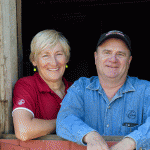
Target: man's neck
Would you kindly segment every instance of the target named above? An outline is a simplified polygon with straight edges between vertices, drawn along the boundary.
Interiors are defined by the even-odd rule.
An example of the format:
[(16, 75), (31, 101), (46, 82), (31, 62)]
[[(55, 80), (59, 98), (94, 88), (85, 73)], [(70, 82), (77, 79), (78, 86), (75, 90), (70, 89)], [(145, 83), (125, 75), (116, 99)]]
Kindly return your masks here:
[(99, 77), (99, 80), (101, 85), (107, 96), (110, 101), (111, 101), (111, 100), (120, 88), (122, 87), (126, 80), (126, 78), (122, 78), (119, 80), (120, 79), (110, 78), (105, 78)]
[(111, 89), (115, 88), (120, 87), (125, 83), (126, 79), (126, 77), (118, 78), (106, 78), (99, 76), (98, 75), (100, 83), (102, 87), (106, 88)]

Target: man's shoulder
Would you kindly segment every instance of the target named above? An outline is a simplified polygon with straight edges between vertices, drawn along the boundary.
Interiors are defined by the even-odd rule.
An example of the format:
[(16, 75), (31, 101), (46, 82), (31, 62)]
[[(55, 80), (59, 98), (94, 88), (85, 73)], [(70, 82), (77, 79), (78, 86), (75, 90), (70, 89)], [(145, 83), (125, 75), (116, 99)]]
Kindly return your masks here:
[(93, 76), (89, 78), (85, 77), (81, 77), (77, 80), (76, 80), (72, 86), (72, 87), (76, 87), (81, 86), (79, 87), (83, 86), (81, 87), (86, 87), (90, 84), (96, 81), (97, 79), (98, 81), (98, 76)]
[(134, 77), (128, 76), (128, 80), (132, 83), (130, 84), (139, 85), (143, 85), (150, 86), (150, 81), (142, 79), (137, 78), (139, 77)]
[(150, 92), (150, 81), (144, 80), (145, 79), (140, 79), (137, 77), (128, 77), (128, 81), (131, 83), (135, 90), (135, 91), (140, 92), (144, 92), (148, 94), (149, 96)]

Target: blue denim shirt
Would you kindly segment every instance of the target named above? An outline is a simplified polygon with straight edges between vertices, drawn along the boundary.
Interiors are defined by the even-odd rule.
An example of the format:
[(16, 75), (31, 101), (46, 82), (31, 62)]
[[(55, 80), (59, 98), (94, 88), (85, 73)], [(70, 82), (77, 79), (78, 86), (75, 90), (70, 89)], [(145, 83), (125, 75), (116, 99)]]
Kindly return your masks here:
[(99, 80), (97, 76), (92, 76), (94, 77), (88, 78), (82, 77), (78, 80), (68, 89), (67, 94), (63, 100), (62, 105), (58, 114), (57, 118), (56, 127), (56, 131), (57, 135), (68, 140), (84, 145), (82, 141), (83, 137), (87, 134), (92, 131), (97, 131), (100, 135), (111, 136), (121, 136), (130, 137), (134, 139), (136, 143), (136, 149), (139, 150), (140, 147), (146, 150), (150, 149), (150, 82), (145, 80), (141, 80), (135, 77), (127, 77), (126, 81), (122, 87), (118, 91), (111, 101), (109, 101), (103, 89), (100, 84)]

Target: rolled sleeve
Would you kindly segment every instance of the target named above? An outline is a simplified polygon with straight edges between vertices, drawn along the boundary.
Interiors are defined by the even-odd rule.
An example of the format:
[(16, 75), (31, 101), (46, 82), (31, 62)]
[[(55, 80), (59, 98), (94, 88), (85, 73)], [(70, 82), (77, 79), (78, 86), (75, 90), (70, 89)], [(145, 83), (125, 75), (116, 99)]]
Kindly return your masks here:
[(78, 144), (86, 146), (85, 142), (84, 144), (83, 141), (83, 137), (90, 132), (94, 131), (96, 131), (84, 123), (80, 118), (79, 120), (76, 116), (70, 115), (64, 119), (60, 124), (59, 119), (58, 117), (56, 124), (58, 125), (56, 125), (56, 129), (57, 135), (70, 141), (78, 143)]
[(71, 88), (67, 91), (67, 95), (65, 97), (62, 102), (62, 105), (58, 114), (56, 124), (56, 131), (57, 135), (68, 140), (75, 142), (81, 145), (85, 145), (87, 144), (83, 143), (83, 137), (90, 132), (95, 131), (94, 129), (89, 126), (85, 123), (84, 122), (84, 111), (83, 92), (82, 87), (79, 87), (76, 82), (75, 84), (73, 84)]
[(148, 117), (145, 123), (138, 128), (138, 130), (133, 131), (133, 132), (126, 136), (124, 137), (129, 137), (135, 140), (136, 144), (136, 150), (141, 150), (139, 149), (145, 150), (149, 150), (150, 148), (150, 117)]

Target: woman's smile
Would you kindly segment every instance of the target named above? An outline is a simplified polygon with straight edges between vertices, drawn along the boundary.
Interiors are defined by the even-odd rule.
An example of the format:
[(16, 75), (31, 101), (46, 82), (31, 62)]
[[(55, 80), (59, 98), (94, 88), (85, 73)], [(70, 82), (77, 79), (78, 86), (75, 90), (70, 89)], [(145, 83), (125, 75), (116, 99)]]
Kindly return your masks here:
[(54, 68), (50, 69), (47, 70), (51, 71), (58, 71), (60, 69), (58, 68)]

